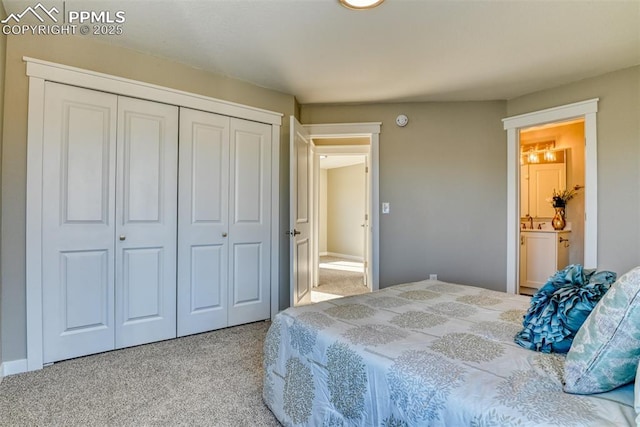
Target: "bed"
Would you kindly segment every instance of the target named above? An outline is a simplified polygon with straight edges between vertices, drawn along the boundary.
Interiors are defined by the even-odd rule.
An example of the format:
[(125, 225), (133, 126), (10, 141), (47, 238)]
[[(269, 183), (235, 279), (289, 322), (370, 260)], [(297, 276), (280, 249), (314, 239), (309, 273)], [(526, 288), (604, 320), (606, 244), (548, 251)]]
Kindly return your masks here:
[(435, 281), (423, 281), (393, 286), (376, 292), (285, 310), (277, 315), (268, 332), (264, 347), (264, 377), (263, 400), (284, 426), (524, 426), (535, 425), (584, 426), (618, 426), (635, 425), (634, 392), (632, 384), (604, 393), (586, 396), (569, 394), (562, 392), (564, 355), (544, 354), (521, 348), (513, 342), (513, 337), (522, 327), (522, 318), (529, 305), (529, 298), (474, 287)]

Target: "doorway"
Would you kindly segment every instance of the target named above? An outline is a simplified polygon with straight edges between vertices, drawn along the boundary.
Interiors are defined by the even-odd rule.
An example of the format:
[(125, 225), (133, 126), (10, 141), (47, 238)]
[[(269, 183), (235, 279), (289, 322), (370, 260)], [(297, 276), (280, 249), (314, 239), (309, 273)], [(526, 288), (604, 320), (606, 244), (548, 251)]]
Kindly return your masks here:
[(366, 212), (364, 220), (365, 239), (364, 246), (364, 260), (362, 267), (368, 289), (374, 291), (379, 289), (379, 213), (377, 207), (379, 203), (379, 177), (378, 168), (380, 123), (354, 123), (301, 125), (294, 117), (290, 117), (291, 126), (290, 155), (290, 228), (287, 232), (291, 240), (290, 255), (290, 306), (296, 306), (310, 303), (311, 291), (319, 282), (320, 265), (318, 208), (320, 159), (320, 155), (366, 156)]
[(316, 302), (365, 293), (371, 290), (366, 286), (365, 261), (367, 209), (366, 202), (368, 198), (366, 181), (367, 171), (367, 155), (324, 154), (319, 156), (318, 190), (317, 194), (318, 218), (318, 259), (314, 260), (318, 273), (317, 280), (312, 288), (311, 301)]
[[(584, 229), (585, 207), (584, 191), (585, 173), (585, 140), (584, 117), (571, 120), (551, 123), (519, 129), (520, 155), (520, 241), (519, 294), (532, 295), (543, 286), (551, 275), (571, 264), (584, 264)], [(556, 209), (551, 201), (554, 194), (560, 195), (568, 201), (562, 208)], [(555, 214), (565, 220), (564, 226)]]
[(584, 187), (583, 191), (584, 203), (584, 230), (583, 261), (585, 268), (597, 268), (597, 218), (598, 214), (597, 205), (597, 125), (598, 98), (588, 100), (510, 117), (503, 119), (504, 128), (507, 132), (507, 219), (506, 223), (507, 233), (506, 286), (507, 293), (519, 293), (520, 233), (521, 226), (520, 205), (520, 130), (550, 123), (580, 119), (584, 119), (584, 139), (585, 143), (584, 166)]

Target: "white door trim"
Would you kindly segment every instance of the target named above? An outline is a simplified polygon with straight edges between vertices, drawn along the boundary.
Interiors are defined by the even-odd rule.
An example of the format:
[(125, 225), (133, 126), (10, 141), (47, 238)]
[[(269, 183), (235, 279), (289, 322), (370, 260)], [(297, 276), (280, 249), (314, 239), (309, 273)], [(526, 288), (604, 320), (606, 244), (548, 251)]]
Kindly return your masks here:
[(42, 214), (42, 160), (45, 81), (49, 81), (179, 106), (255, 121), (272, 125), (272, 167), (271, 190), (272, 215), (271, 230), (271, 318), (275, 316), (279, 307), (279, 182), (280, 128), (283, 114), (195, 94), (119, 77), (26, 57), (22, 58), (27, 63), (26, 73), (29, 78), (28, 135), (27, 137), (26, 256), (27, 366), (28, 371), (41, 369), (43, 365), (42, 296), (42, 238), (41, 234)]
[[(332, 153), (370, 153), (368, 161), (370, 165), (369, 184), (371, 189), (370, 206), (370, 217), (369, 221), (371, 232), (371, 289), (374, 291), (379, 289), (379, 174), (379, 136), (382, 122), (371, 122), (368, 123), (311, 124), (303, 125), (308, 131), (312, 139), (319, 138), (369, 137), (371, 142), (370, 146), (335, 146), (330, 148)], [(330, 149), (322, 146), (316, 146), (316, 155)]]
[(596, 119), (599, 98), (592, 99), (524, 114), (510, 117), (503, 119), (504, 128), (507, 132), (507, 248), (506, 289), (507, 293), (517, 293), (519, 280), (519, 230), (520, 224), (519, 201), (519, 133), (520, 129), (543, 124), (583, 117), (585, 130), (585, 224), (584, 247), (584, 266), (588, 268), (597, 268), (597, 223), (598, 219), (597, 200), (597, 138)]

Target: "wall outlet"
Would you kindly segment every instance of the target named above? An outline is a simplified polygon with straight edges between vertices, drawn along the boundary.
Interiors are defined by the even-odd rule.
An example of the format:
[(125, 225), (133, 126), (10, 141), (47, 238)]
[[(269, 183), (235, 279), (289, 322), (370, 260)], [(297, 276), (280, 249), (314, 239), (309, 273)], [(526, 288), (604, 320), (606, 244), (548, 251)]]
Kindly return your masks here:
[(386, 202), (383, 202), (382, 205), (382, 214), (389, 214), (390, 210), (390, 203)]
[(430, 280), (438, 280), (437, 274), (430, 274), (429, 277)]

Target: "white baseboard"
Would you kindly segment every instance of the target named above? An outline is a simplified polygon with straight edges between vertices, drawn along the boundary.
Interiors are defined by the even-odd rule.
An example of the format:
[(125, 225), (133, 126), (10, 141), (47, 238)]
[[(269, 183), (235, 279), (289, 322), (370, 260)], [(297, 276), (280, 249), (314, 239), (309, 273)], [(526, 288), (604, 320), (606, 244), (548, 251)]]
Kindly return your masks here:
[(320, 251), (319, 256), (328, 256), (329, 253), (325, 251), (326, 252), (321, 252)]
[(6, 361), (0, 364), (0, 378), (16, 374), (27, 372), (28, 368), (27, 359), (20, 359), (18, 360), (10, 361)]
[(336, 257), (351, 260), (363, 262), (364, 258), (362, 257), (344, 254), (335, 253), (331, 252), (327, 252), (325, 256), (329, 256)]

